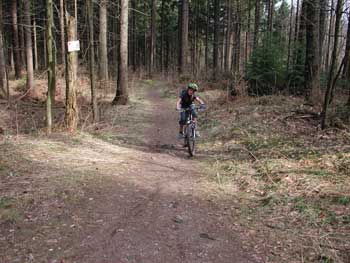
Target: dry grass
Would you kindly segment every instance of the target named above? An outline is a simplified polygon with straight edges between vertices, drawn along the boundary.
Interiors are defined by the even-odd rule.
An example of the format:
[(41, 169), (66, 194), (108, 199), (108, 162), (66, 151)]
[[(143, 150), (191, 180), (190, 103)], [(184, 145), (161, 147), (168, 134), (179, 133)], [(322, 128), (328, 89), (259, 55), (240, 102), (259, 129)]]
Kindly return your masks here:
[(303, 101), (296, 98), (281, 96), (271, 96), (259, 98), (240, 98), (235, 103), (223, 104), (226, 95), (222, 94), (218, 97), (212, 96), (213, 90), (204, 94), (210, 101), (211, 110), (206, 112), (202, 126), (203, 132), (208, 139), (201, 146), (201, 150), (211, 157), (204, 166), (208, 180), (215, 181), (224, 193), (240, 204), (240, 208), (234, 207), (232, 211), (233, 221), (242, 225), (251, 230), (252, 243), (259, 244), (256, 249), (268, 255), (268, 262), (304, 262), (349, 262), (350, 258), (350, 179), (349, 175), (350, 165), (350, 136), (346, 131), (334, 130), (320, 131), (317, 127), (317, 120), (310, 118), (300, 118), (294, 112), (301, 107)]

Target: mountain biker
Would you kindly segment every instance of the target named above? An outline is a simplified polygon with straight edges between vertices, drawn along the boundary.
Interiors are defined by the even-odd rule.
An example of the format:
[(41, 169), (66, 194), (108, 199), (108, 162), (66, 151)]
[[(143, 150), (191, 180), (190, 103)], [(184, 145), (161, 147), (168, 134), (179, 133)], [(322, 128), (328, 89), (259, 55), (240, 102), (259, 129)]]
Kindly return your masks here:
[[(179, 98), (177, 102), (177, 110), (183, 110), (181, 109), (191, 108), (194, 123), (197, 123), (197, 116), (194, 105), (194, 101), (198, 101), (200, 103), (200, 107), (201, 109), (205, 109), (205, 103), (200, 98), (195, 95), (196, 91), (198, 91), (198, 85), (195, 83), (189, 83), (187, 87), (187, 89), (182, 90), (180, 93)], [(183, 137), (183, 128), (186, 122), (186, 113), (185, 111), (181, 111), (179, 125), (180, 123), (179, 130), (178, 139), (184, 138)], [(199, 136), (198, 132), (196, 136)]]

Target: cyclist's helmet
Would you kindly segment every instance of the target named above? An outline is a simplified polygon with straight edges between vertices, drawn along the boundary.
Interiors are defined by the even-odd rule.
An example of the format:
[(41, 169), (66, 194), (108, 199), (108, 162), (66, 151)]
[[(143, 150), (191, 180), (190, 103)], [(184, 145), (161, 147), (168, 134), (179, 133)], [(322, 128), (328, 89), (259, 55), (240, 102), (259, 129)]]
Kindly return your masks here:
[(187, 87), (188, 89), (192, 89), (194, 91), (198, 91), (198, 85), (195, 83), (189, 83)]

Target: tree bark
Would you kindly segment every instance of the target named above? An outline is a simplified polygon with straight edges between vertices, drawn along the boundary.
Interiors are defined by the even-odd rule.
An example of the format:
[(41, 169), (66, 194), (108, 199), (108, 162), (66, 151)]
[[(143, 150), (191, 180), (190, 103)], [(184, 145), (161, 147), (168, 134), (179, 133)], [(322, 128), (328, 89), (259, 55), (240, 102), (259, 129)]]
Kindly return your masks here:
[(36, 22), (34, 17), (33, 26), (34, 43), (34, 59), (35, 57), (34, 69), (37, 70), (39, 69), (39, 62), (38, 55), (37, 38), (37, 29), (36, 29), (37, 27)]
[(13, 47), (14, 55), (15, 71), (15, 75), (16, 79), (17, 79), (21, 78), (22, 64), (20, 51), (19, 38), (18, 26), (17, 7), (17, 0), (13, 0), (12, 3), (11, 14), (12, 12), (12, 17), (13, 37)]
[(182, 0), (181, 22), (181, 42), (180, 67), (180, 74), (183, 74), (187, 72), (187, 67), (188, 45), (188, 29), (189, 9), (189, 5), (188, 0)]
[(108, 26), (107, 19), (107, 1), (105, 0), (101, 0), (100, 2), (99, 15), (99, 46), (100, 68), (100, 79), (104, 81), (108, 80), (108, 64), (107, 43), (107, 24)]
[(156, 32), (156, 0), (152, 0), (151, 15), (151, 22), (150, 43), (150, 47), (149, 70), (149, 76), (152, 77), (155, 65), (154, 61), (155, 59), (155, 50)]
[(3, 25), (2, 6), (2, 0), (0, 0), (0, 97), (9, 99), (8, 79), (7, 77), (6, 62), (4, 48)]
[[(88, 17), (90, 17), (89, 22), (89, 47), (90, 67), (90, 79), (91, 97), (91, 101), (93, 116), (93, 120), (94, 122), (98, 122), (99, 118), (98, 113), (97, 100), (96, 96), (95, 79), (95, 74), (94, 70), (95, 64), (94, 40), (94, 26), (93, 19), (94, 15), (93, 10), (93, 0), (88, 0)], [(101, 17), (100, 20), (101, 22)]]
[(259, 32), (260, 22), (260, 0), (256, 0), (255, 5), (255, 15), (254, 30), (253, 45), (253, 49), (254, 51), (257, 47), (258, 43)]
[(293, 25), (292, 20), (293, 22), (293, 17), (294, 5), (293, 0), (291, 2), (290, 18), (289, 27), (288, 48), (287, 61), (287, 71), (289, 71), (290, 62), (291, 52), (292, 36), (292, 29)]
[[(25, 38), (26, 46), (25, 44), (27, 67), (27, 89), (33, 89), (34, 87), (34, 76), (33, 57), (33, 53), (32, 36), (31, 25), (30, 4), (30, 0), (24, 0), (23, 5), (24, 3), (24, 19), (25, 27), (24, 25), (25, 34)], [(33, 91), (31, 93), (37, 95)]]
[(205, 70), (207, 73), (209, 66), (209, 38), (210, 32), (209, 34), (210, 28), (210, 0), (207, 0), (207, 11), (206, 28), (205, 45)]
[(334, 19), (333, 8), (334, 10), (334, 0), (329, 0), (331, 1), (330, 16), (328, 32), (327, 48), (325, 62), (325, 70), (328, 74), (329, 70), (329, 57), (331, 44), (332, 32), (333, 25)]
[(344, 66), (342, 74), (342, 78), (348, 79), (346, 80), (349, 81), (349, 77), (350, 77), (349, 73), (350, 63), (350, 57), (349, 59), (350, 53), (350, 17), (350, 13), (349, 11), (348, 16), (347, 31), (346, 42), (344, 58)]
[(332, 92), (334, 88), (336, 80), (335, 71), (336, 73), (337, 55), (338, 45), (339, 39), (339, 35), (341, 20), (343, 5), (343, 0), (338, 0), (337, 3), (335, 18), (336, 18), (335, 22), (334, 37), (334, 43), (332, 52), (331, 63), (328, 80), (327, 85), (326, 93), (325, 94), (323, 107), (321, 117), (321, 129), (325, 129), (327, 122), (327, 115), (328, 107), (330, 103), (331, 97)]
[[(77, 128), (78, 123), (79, 119), (79, 114), (77, 102), (77, 79), (78, 63), (77, 52), (68, 52), (67, 62), (68, 66), (66, 76), (67, 80), (66, 97), (66, 104), (65, 121), (67, 129), (71, 132), (74, 132)], [(67, 28), (68, 32), (67, 33), (68, 41), (73, 41), (77, 40), (76, 22), (76, 18), (72, 17), (68, 15), (67, 20)]]
[(52, 128), (52, 109), (54, 102), (55, 98), (56, 78), (56, 73), (55, 50), (53, 40), (53, 0), (46, 0), (46, 13), (47, 17), (46, 28), (46, 45), (48, 65), (48, 88), (46, 106), (46, 120), (47, 132), (51, 134)]
[(229, 60), (230, 54), (231, 43), (232, 25), (232, 4), (231, 0), (227, 0), (227, 21), (226, 40), (225, 50), (224, 63), (224, 68), (225, 72), (229, 72), (230, 62), (230, 58)]
[(115, 98), (112, 104), (116, 104), (116, 103), (124, 105), (128, 102), (128, 0), (121, 0), (120, 28), (120, 52), (119, 63), (118, 80), (118, 84)]
[(214, 0), (214, 34), (213, 53), (213, 78), (216, 79), (217, 79), (219, 71), (218, 66), (219, 68), (219, 35), (220, 29), (219, 20), (220, 4), (220, 0)]
[(64, 0), (60, 0), (60, 29), (61, 39), (60, 37), (61, 43), (61, 64), (64, 65), (65, 65), (66, 51), (65, 37), (64, 20)]
[(312, 92), (319, 88), (320, 80), (320, 75), (319, 52), (319, 25), (320, 11), (319, 0), (303, 0), (307, 2), (306, 3), (306, 40), (306, 45), (305, 68), (305, 100), (311, 102)]

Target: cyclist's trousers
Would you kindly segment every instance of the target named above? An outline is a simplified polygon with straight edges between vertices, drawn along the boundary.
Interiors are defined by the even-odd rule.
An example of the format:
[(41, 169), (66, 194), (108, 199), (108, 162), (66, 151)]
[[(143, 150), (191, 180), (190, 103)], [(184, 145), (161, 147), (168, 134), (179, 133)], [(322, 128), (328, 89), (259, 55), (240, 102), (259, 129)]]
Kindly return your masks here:
[[(186, 123), (187, 116), (187, 112), (181, 112), (180, 115), (180, 119), (179, 124), (181, 125), (185, 125)], [(197, 118), (197, 114), (195, 110), (193, 108), (192, 110), (192, 114), (193, 118)]]

